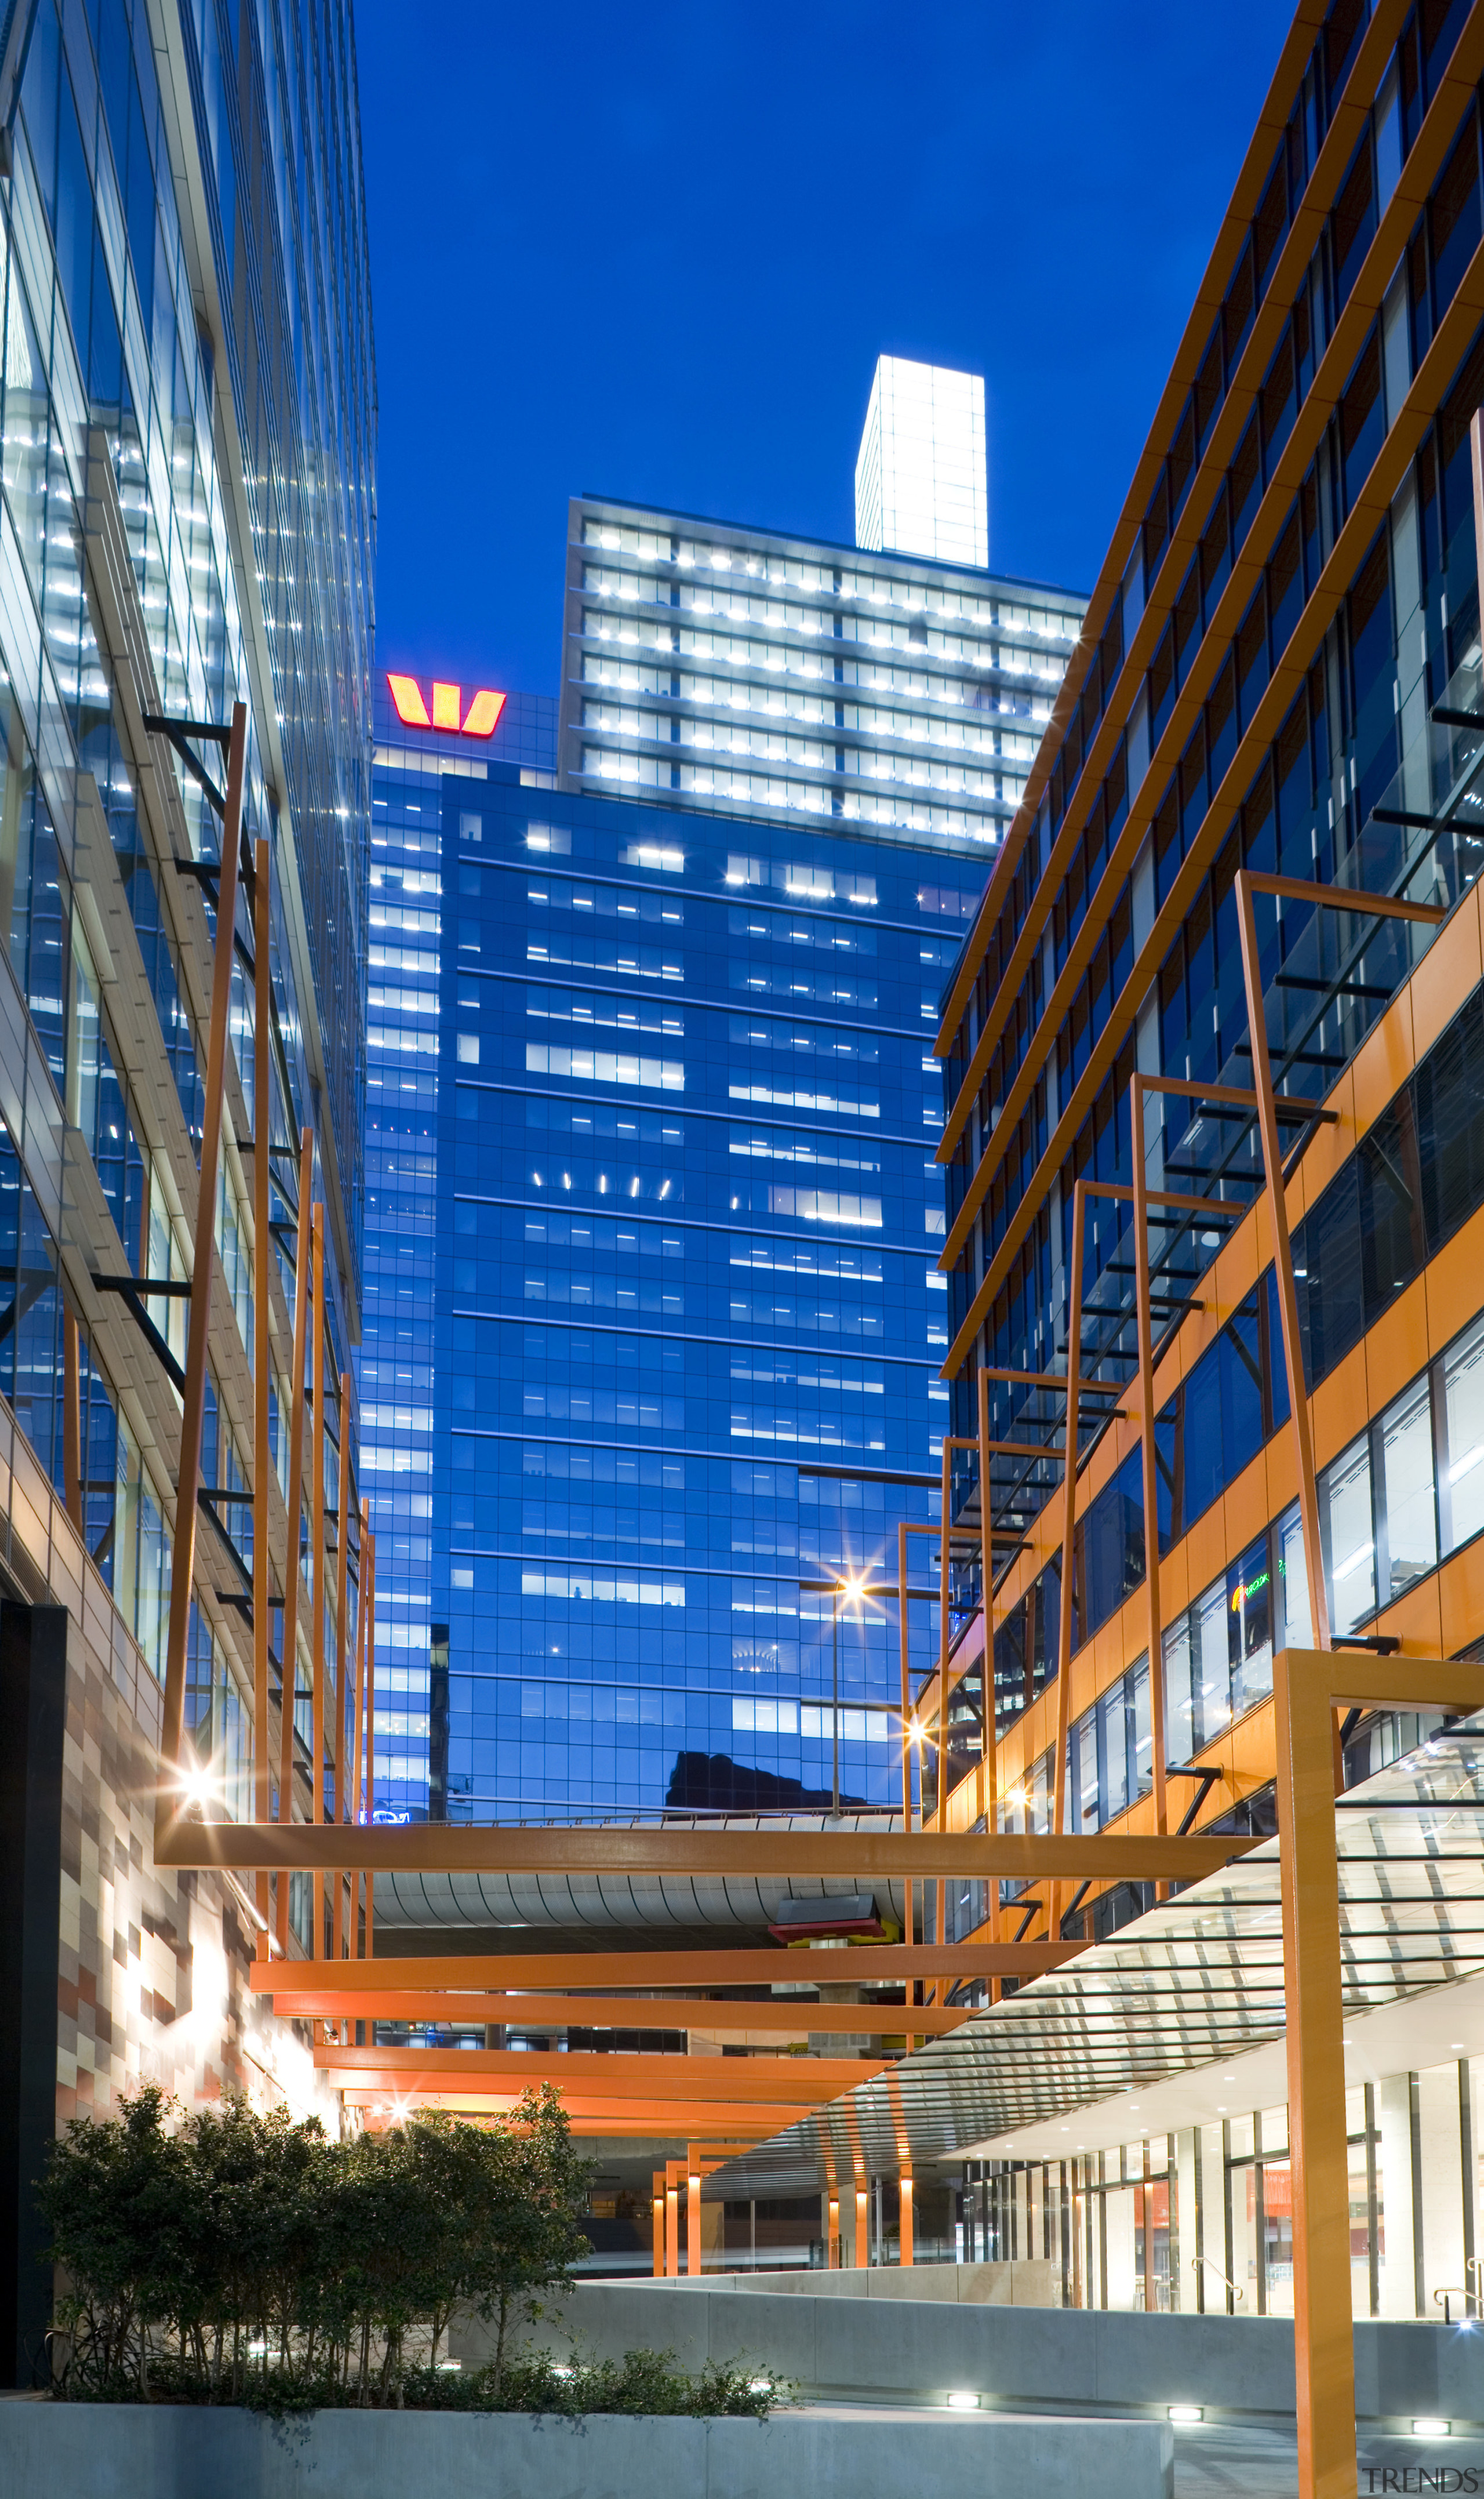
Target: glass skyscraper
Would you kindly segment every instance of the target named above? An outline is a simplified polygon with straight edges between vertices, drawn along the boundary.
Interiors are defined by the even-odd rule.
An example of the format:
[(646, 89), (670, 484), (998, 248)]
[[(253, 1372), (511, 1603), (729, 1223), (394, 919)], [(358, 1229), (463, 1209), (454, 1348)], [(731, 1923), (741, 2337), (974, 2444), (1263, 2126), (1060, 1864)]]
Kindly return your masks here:
[(441, 1079), (433, 1237), (431, 1809), (466, 1817), (826, 1801), (833, 1790), (837, 1688), (842, 1796), (886, 1802), (900, 1789), (895, 1608), (834, 1598), (839, 1574), (895, 1580), (886, 1531), (905, 1502), (926, 1519), (947, 1412), (937, 1376), (945, 1336), (938, 1071), (926, 1050), (944, 979), (981, 894), (980, 862), (891, 844), (527, 788), (492, 763), (486, 780), (442, 783)]
[(554, 770), (556, 705), (551, 698), (516, 694), (505, 698), (494, 734), (486, 738), (404, 728), (377, 681), (369, 922), (365, 1335), (361, 1362), (361, 1467), (377, 1542), (375, 1772), (378, 1808), (392, 1813), (423, 1808), (427, 1794), (433, 1522), (433, 1308), (436, 1135), (440, 1061), (439, 973), (442, 920), (441, 777), (447, 774), (461, 791), (482, 784), (493, 761), (532, 785), (550, 784)]
[[(293, 1331), (292, 1185), (302, 1129), (313, 1132), (312, 1196), (326, 1205), (323, 1319), (334, 1379), (359, 1335), (375, 383), (351, 16), (293, 1), (228, 12), (214, 0), (19, 0), (0, 14), (0, 1688), (7, 1700), (5, 1836), (36, 1896), (25, 1952), (0, 1968), (0, 2132), (9, 2148), (0, 2205), (0, 2367), (26, 2385), (49, 2317), (49, 2280), (35, 2259), (46, 2233), (25, 2207), (48, 2136), (73, 2116), (106, 2112), (145, 2074), (192, 2105), (231, 2091), (306, 2110), (320, 2094), (306, 2048), (249, 1996), (255, 1908), (244, 1886), (157, 1866), (152, 1846), (180, 1455), (187, 1280), (217, 1255), (207, 1347), (202, 1490), (185, 1629), (184, 1736), (211, 1813), (250, 1813), (254, 1758), (278, 1763), (277, 1724), (255, 1726), (250, 1585), (258, 1316), (269, 1320), (272, 1576), (281, 1591), (302, 1540), (285, 1505)], [(226, 726), (240, 701), (248, 720), (242, 830), (269, 846), (269, 1028), (255, 1011), (260, 889), (240, 892), (215, 1203), (197, 1220), (215, 940), (219, 816), (152, 720)], [(275, 1259), (266, 1314), (254, 1308), (254, 1182), (271, 1156)], [(284, 1683), (306, 1725), (310, 1601)], [(351, 1447), (327, 1465), (329, 1503), (354, 1504)], [(310, 1753), (299, 1750), (294, 1808), (310, 1810)], [(295, 1884), (295, 1926), (307, 1941), (306, 1887)]]
[(377, 1805), (385, 1813), (473, 1815), (818, 1799), (833, 1790), (835, 1672), (839, 1672), (842, 1795), (885, 1800), (897, 1777), (896, 1640), (881, 1603), (836, 1605), (830, 1585), (841, 1570), (895, 1578), (883, 1525), (902, 1502), (929, 1516), (946, 1409), (935, 1377), (945, 1345), (940, 1083), (930, 1050), (942, 987), (981, 891), (980, 858), (552, 791), (555, 704), (511, 695), (489, 741), (405, 727), (378, 703), (371, 881), (366, 1337), (362, 1358), (362, 1463), (377, 1533)]
[[(894, 1583), (896, 1509), (932, 1515), (945, 1424), (941, 1073), (931, 1052), (942, 993), (1081, 621), (1078, 597), (913, 556), (842, 549), (586, 498), (571, 504), (561, 705), (509, 696), (492, 737), (470, 733), (497, 699), (399, 678), (378, 737), (372, 856), (365, 1464), (378, 1531), (378, 1801), (382, 1811), (474, 1818), (891, 1799), (900, 1791), (899, 1672), (883, 1601), (840, 1599), (840, 1576)], [(960, 478), (951, 459), (926, 468), (919, 503), (952, 524)], [(983, 417), (958, 446), (983, 487)]]
[[(0, 205), (4, 447), (0, 625), (0, 933), (11, 1004), (0, 1012), (0, 1238), (11, 1282), (0, 1382), (150, 1669), (162, 1673), (179, 1415), (168, 1376), (111, 1280), (137, 1279), (158, 1334), (182, 1356), (204, 1091), (218, 825), (201, 789), (144, 724), (155, 713), (223, 724), (240, 698), (249, 715), (243, 825), (271, 844), (273, 1035), (255, 1034), (247, 908), (234, 991), (216, 1237), (229, 1289), (212, 1303), (206, 1478), (229, 1496), (250, 1483), (252, 1158), (314, 1130), (313, 1193), (327, 1204), (328, 1325), (338, 1366), (359, 1334), (366, 831), (370, 810), (374, 376), (353, 58), (348, 34), (292, 7), (224, 25), (210, 0), (152, 15), (137, 0), (99, 0), (85, 13), (36, 0), (8, 14), (0, 72), (10, 174)], [(237, 1808), (251, 1746), (251, 1637), (238, 1601), (249, 1513), (230, 1499), (221, 1513), (239, 1559), (202, 1530), (187, 1721)], [(288, 1403), (287, 1302), (274, 1296), (274, 1426)]]

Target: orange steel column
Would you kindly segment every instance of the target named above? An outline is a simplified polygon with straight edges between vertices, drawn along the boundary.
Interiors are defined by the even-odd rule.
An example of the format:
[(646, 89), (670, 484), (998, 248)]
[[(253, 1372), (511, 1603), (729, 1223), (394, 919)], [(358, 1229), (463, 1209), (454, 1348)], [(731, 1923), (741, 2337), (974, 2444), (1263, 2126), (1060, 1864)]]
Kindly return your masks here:
[(664, 2270), (664, 2172), (657, 2169), (652, 2175), (653, 2271), (655, 2278), (661, 2278)]
[[(348, 1367), (340, 1373), (337, 1482), (337, 1588), (334, 1696), (335, 1714), (334, 1818), (338, 1827), (345, 1820), (348, 1792), (346, 1753), (348, 1744), (346, 1671), (346, 1614), (348, 1595), (350, 1379)], [(337, 1959), (341, 1957), (344, 1894), (344, 1877), (335, 1875), (333, 1951)]]
[(193, 1241), (193, 1262), (172, 1563), (171, 1593), (160, 1751), (168, 1773), (178, 1765), (182, 1736), (187, 1648), (194, 1572), (197, 1504), (205, 1412), (215, 1208), (229, 1024), (246, 737), (246, 706), (238, 701), (232, 711), (225, 815), (221, 830), (213, 974), (200, 1166)]
[[(902, 1826), (905, 1834), (914, 1828), (911, 1730), (912, 1718), (910, 1684), (908, 1565), (908, 1530), (905, 1522), (898, 1522), (898, 1572), (899, 1655), (901, 1697), (902, 1790)], [(914, 1888), (910, 1876), (903, 1883), (904, 1908), (903, 1939), (908, 1945), (914, 1941)]]
[[(363, 1753), (364, 1671), (366, 1649), (366, 1621), (365, 1589), (368, 1565), (369, 1503), (364, 1497), (360, 1504), (356, 1621), (354, 1714), (352, 1742), (350, 1820), (357, 1827), (363, 1820)], [(360, 1917), (361, 1873), (355, 1870), (351, 1878), (351, 1957), (359, 1957), (361, 1949)]]
[(687, 2272), (689, 2276), (699, 2276), (702, 2270), (701, 2257), (701, 2177), (696, 2171), (691, 2170), (687, 2177)]
[(79, 1323), (71, 1307), (64, 1305), (63, 1321), (64, 1361), (63, 1405), (64, 1472), (65, 1502), (69, 1519), (81, 1535), (83, 1528), (83, 1501), (81, 1484), (81, 1363)]
[(1085, 1210), (1084, 1185), (1080, 1178), (1073, 1185), (1073, 1236), (1070, 1266), (1065, 1432), (1063, 1542), (1059, 1600), (1056, 1727), (1053, 1770), (1054, 1812), (1053, 1833), (1059, 1836), (1065, 1832), (1066, 1755), (1070, 1719), (1070, 1680), (1081, 1357), (1081, 1338)]
[[(311, 1823), (324, 1823), (326, 1550), (325, 1542), (326, 1393), (326, 1314), (324, 1293), (324, 1208), (317, 1202), (311, 1210), (312, 1309), (311, 1571), (313, 1610), (311, 1643)], [(324, 1878), (317, 1870), (312, 1877), (314, 1958), (324, 1957)]]
[(1328, 1682), (1312, 1671), (1317, 1660), (1303, 1651), (1283, 1651), (1273, 1662), (1288, 2080), (1288, 2117), (1293, 2213), (1294, 2298), (1300, 2499), (1353, 2499), (1356, 2486), (1354, 2373), (1339, 1889), (1331, 1737), (1333, 1714)]
[(665, 2168), (665, 2235), (664, 2269), (666, 2277), (677, 2278), (679, 2274), (679, 2227), (678, 2195), (674, 2162), (667, 2162)]
[[(938, 1693), (938, 1766), (935, 1793), (934, 1820), (941, 1827), (946, 1789), (948, 1722), (947, 1717), (948, 1672), (951, 1640), (950, 1618), (950, 1574), (952, 1542), (951, 1490), (952, 1450), (958, 1444), (946, 1432), (942, 1443), (939, 1595), (940, 1625)], [(941, 1879), (935, 1885), (935, 1943), (942, 1945), (945, 1940), (946, 1913), (946, 1887)], [(940, 1977), (932, 1982), (932, 2000), (941, 2004), (947, 1998), (948, 1979)], [(925, 1930), (925, 1899), (922, 1922)]]
[(821, 2118), (817, 2123), (816, 2133), (822, 2152), (826, 2181), (825, 2199), (825, 2269), (839, 2269), (841, 2262), (838, 2188), (832, 2143), (827, 2119)]
[[(1153, 1786), (1156, 1832), (1168, 1832), (1165, 1704), (1163, 1675), (1158, 1519), (1158, 1487), (1149, 1262), (1144, 1081), (1136, 1071), (1130, 1085), (1137, 1338), (1142, 1392), (1142, 1471), (1145, 1518), (1146, 1632), (1149, 1663)], [(1158, 1885), (1157, 1898), (1168, 1898), (1168, 1885)], [(1152, 2283), (1152, 2267), (1146, 2262), (1146, 2273)]]
[[(982, 1801), (986, 1834), (997, 1832), (998, 1798), (996, 1692), (995, 1685), (993, 1597), (993, 1544), (990, 1507), (989, 1377), (982, 1368), (979, 1377), (979, 1421), (983, 1602), (984, 1657), (982, 1687), (983, 1744), (982, 1749)], [(1001, 1904), (999, 1880), (993, 1877), (988, 1884), (989, 1926), (992, 1942), (1001, 1940)], [(1000, 2001), (1000, 1981), (991, 1980), (990, 2001)]]
[(910, 2267), (914, 2264), (914, 2185), (911, 2163), (911, 2147), (905, 2124), (899, 2082), (893, 2073), (887, 2077), (887, 2092), (896, 2141), (899, 2192), (899, 2266)]
[[(364, 1600), (366, 1615), (367, 1698), (366, 1706), (367, 1769), (366, 1773), (367, 1822), (369, 1826), (374, 1818), (374, 1642), (375, 1538), (369, 1528), (369, 1502), (363, 1506), (363, 1517), (368, 1520), (364, 1533)], [(372, 1956), (374, 1906), (374, 1870), (369, 1866), (366, 1875), (365, 1954), (368, 1959)]]
[[(1085, 1208), (1084, 1185), (1079, 1178), (1073, 1190), (1073, 1236), (1070, 1267), (1065, 1431), (1063, 1543), (1059, 1596), (1057, 1688), (1052, 1773), (1053, 1835), (1063, 1835), (1066, 1817), (1066, 1767), (1070, 1723), (1070, 1699), (1081, 1354), (1081, 1340)], [(1047, 1937), (1053, 1942), (1059, 1934), (1061, 1885), (1052, 1880), (1048, 1886)]]
[[(253, 1568), (252, 1578), (254, 1683), (254, 1816), (263, 1825), (272, 1817), (272, 1779), (269, 1734), (271, 1629), (270, 1479), (272, 1472), (271, 1436), (272, 1117), (270, 844), (261, 837), (254, 844), (254, 1341)], [(266, 1922), (270, 1912), (269, 1876), (259, 1873), (256, 1888), (258, 1912)]]
[(1313, 1643), (1321, 1651), (1332, 1646), (1320, 1541), (1312, 1425), (1304, 1365), (1280, 1146), (1266, 1028), (1250, 871), (1242, 868), (1236, 877), (1236, 894), (1260, 1135), (1264, 1165), (1299, 1482), (1299, 1495)]
[[(306, 1126), (302, 1130), (297, 1218), (292, 1370), (289, 1413), (288, 1542), (285, 1561), (282, 1637), (278, 1822), (282, 1824), (293, 1820), (294, 1723), (297, 1684), (297, 1655), (303, 1479), (304, 1372), (310, 1282), (310, 1190), (312, 1183), (313, 1132)], [(277, 1917), (279, 1949), (287, 1952), (289, 1877), (279, 1876)]]

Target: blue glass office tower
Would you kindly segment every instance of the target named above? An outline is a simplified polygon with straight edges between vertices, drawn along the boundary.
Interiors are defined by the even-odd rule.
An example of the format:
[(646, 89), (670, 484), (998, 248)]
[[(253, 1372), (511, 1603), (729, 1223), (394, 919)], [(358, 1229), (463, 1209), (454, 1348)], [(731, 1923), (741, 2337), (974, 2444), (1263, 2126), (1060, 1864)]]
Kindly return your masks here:
[(945, 1337), (938, 1072), (928, 1053), (941, 987), (981, 892), (981, 863), (949, 851), (535, 789), (492, 763), (486, 779), (442, 782), (440, 1060), (432, 1253), (432, 1673), (429, 1810), (471, 1819), (827, 1801), (834, 1790), (837, 1691), (841, 1796), (885, 1802), (900, 1794), (895, 1606), (833, 1597), (840, 1572), (895, 1581), (894, 1522), (905, 1505), (926, 1519), (947, 1411), (936, 1378)]
[(379, 679), (374, 707), (373, 802), (370, 874), (366, 1175), (365, 1333), (361, 1357), (361, 1468), (377, 1542), (375, 1796), (379, 1812), (424, 1811), (427, 1800), (433, 1532), (433, 1307), (436, 1124), (440, 1061), (439, 979), (442, 892), (440, 775), (464, 791), (482, 785), (491, 763), (512, 769), (530, 785), (550, 784), (555, 768), (557, 704), (552, 698), (517, 694), (507, 697), (494, 734), (488, 740), (403, 727)]

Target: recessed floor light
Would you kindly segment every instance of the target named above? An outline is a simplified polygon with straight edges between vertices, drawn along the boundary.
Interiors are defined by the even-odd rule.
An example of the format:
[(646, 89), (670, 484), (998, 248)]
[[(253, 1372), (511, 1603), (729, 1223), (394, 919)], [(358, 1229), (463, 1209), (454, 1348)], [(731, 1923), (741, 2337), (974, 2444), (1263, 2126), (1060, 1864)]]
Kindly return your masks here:
[(1446, 2419), (1427, 2417), (1413, 2418), (1411, 2425), (1412, 2433), (1417, 2436), (1433, 2438), (1449, 2436), (1452, 2424)]
[(1204, 2408), (1196, 2405), (1180, 2404), (1170, 2404), (1167, 2409), (1167, 2417), (1173, 2424), (1186, 2425), (1201, 2422), (1204, 2418)]
[(948, 2408), (958, 2410), (978, 2409), (981, 2405), (978, 2393), (966, 2390), (949, 2391), (947, 2398)]

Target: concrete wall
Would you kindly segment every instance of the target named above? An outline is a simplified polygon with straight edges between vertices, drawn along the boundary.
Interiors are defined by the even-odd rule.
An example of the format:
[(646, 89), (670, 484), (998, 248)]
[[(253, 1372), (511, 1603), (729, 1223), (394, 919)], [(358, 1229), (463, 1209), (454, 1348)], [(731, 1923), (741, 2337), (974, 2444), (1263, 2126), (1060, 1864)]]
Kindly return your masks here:
[[(741, 2292), (651, 2283), (578, 2286), (562, 2315), (533, 2333), (535, 2343), (563, 2350), (575, 2341), (595, 2356), (619, 2356), (630, 2347), (669, 2349), (690, 2368), (713, 2358), (771, 2367), (819, 2397), (906, 2403), (940, 2402), (951, 2388), (973, 2390), (988, 2404), (1059, 2413), (1163, 2412), (1169, 2404), (1200, 2404), (1211, 2415), (1258, 2419), (1291, 2418), (1296, 2400), (1291, 2320), (1040, 2309), (753, 2290)], [(1366, 2321), (1355, 2328), (1358, 2413), (1364, 2419), (1407, 2427), (1415, 2416), (1484, 2423), (1484, 2332)], [(469, 2365), (485, 2357), (483, 2328), (456, 2326), (450, 2348)]]
[(1167, 2424), (1140, 2422), (1028, 2422), (952, 2415), (905, 2420), (779, 2415), (768, 2422), (595, 2417), (574, 2422), (511, 2416), (331, 2412), (278, 2425), (233, 2409), (75, 2405), (16, 2399), (0, 2403), (0, 2492), (85, 2491), (90, 2499), (137, 2499), (146, 2491), (188, 2499), (402, 2499), (413, 2491), (499, 2492), (500, 2499), (767, 2499), (781, 2486), (821, 2499), (895, 2499), (925, 2486), (938, 2499), (982, 2499), (989, 2488), (1077, 2499), (1095, 2486), (1101, 2499), (1173, 2499), (1173, 2436)]

